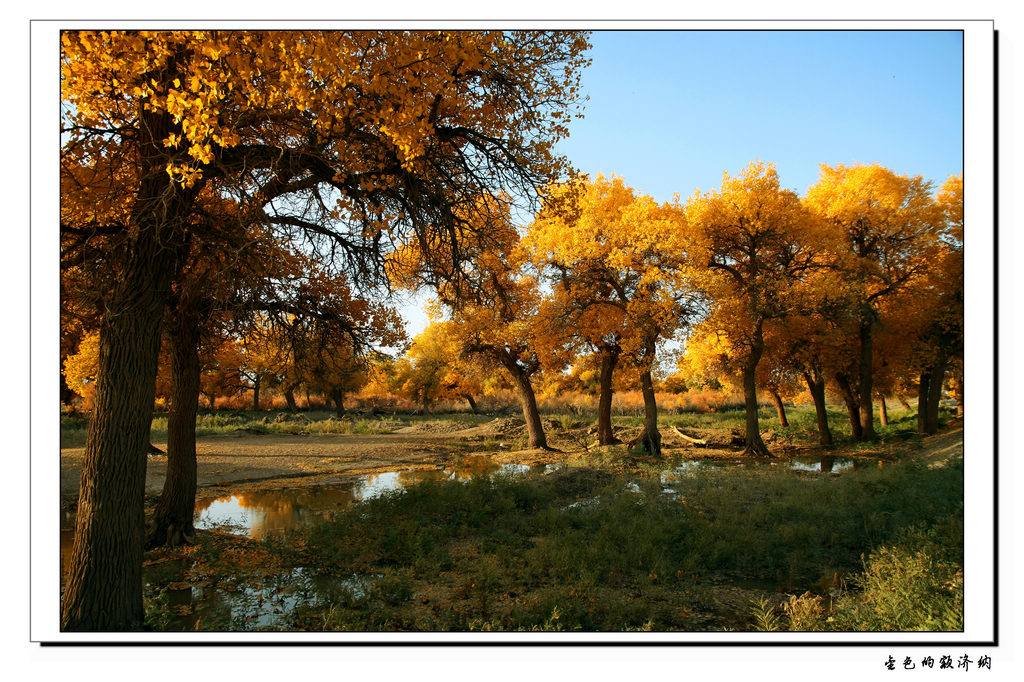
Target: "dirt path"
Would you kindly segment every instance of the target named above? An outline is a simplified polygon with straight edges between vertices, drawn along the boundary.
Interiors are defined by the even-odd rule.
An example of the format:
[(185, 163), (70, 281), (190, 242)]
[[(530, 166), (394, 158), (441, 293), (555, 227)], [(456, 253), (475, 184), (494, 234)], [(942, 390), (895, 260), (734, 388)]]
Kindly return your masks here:
[[(392, 434), (256, 435), (246, 433), (197, 437), (198, 486), (200, 490), (227, 487), (238, 490), (314, 484), (340, 477), (420, 468), (431, 469), (451, 465), (456, 457), (482, 450), (487, 440), (488, 453), (496, 462), (537, 463), (563, 460), (575, 450), (568, 441), (557, 444), (565, 450), (565, 454), (531, 450), (513, 450), (509, 429), (496, 422), (458, 430), (432, 431), (421, 426), (404, 428)], [(963, 452), (963, 427), (954, 427), (925, 440), (919, 455), (935, 465)], [(74, 503), (77, 497), (84, 448), (61, 449), (60, 491), (62, 507)], [(166, 457), (149, 456), (146, 483), (146, 496), (159, 497), (166, 476)], [(704, 458), (737, 454), (734, 449), (684, 447), (679, 448), (680, 455)], [(665, 432), (666, 441), (671, 439), (670, 433)], [(154, 443), (163, 449), (166, 443)]]
[[(411, 434), (344, 435), (303, 436), (293, 435), (246, 435), (197, 437), (198, 487), (202, 488), (259, 483), (270, 485), (300, 478), (309, 478), (311, 483), (320, 478), (402, 469), (436, 466), (451, 459), (452, 434), (415, 433)], [(68, 448), (61, 451), (61, 502), (77, 497), (84, 448)], [(161, 493), (166, 473), (166, 456), (149, 456), (147, 468), (146, 494), (155, 496)], [(166, 444), (157, 442), (156, 447), (165, 448)]]

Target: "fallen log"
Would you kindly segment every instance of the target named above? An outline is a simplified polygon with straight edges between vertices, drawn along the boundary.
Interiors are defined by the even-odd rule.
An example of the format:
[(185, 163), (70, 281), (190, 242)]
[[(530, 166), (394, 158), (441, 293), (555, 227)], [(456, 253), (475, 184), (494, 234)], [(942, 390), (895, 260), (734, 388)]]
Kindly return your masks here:
[(677, 427), (671, 426), (670, 428), (679, 436), (691, 444), (697, 446), (707, 446), (707, 439), (696, 439), (686, 435), (680, 431)]

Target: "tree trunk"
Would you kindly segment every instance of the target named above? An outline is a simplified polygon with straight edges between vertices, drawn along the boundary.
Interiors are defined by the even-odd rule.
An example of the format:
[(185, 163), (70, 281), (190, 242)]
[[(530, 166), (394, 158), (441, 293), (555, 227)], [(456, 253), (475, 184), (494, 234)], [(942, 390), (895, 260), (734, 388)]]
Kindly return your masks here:
[(820, 444), (824, 446), (829, 447), (833, 445), (833, 441), (828, 422), (825, 398), (825, 381), (821, 374), (815, 370), (812, 376), (812, 372), (804, 372), (804, 376), (815, 407)]
[(873, 323), (869, 313), (865, 313), (862, 317), (860, 328), (859, 400), (859, 418), (861, 425), (861, 434), (858, 440), (867, 441), (875, 440), (875, 432), (873, 422), (873, 397), (872, 393), (873, 371)]
[(658, 424), (658, 412), (652, 376), (650, 370), (641, 372), (641, 391), (644, 401), (644, 427), (640, 434), (627, 444), (630, 450), (635, 450), (639, 447), (650, 456), (657, 457), (662, 457), (661, 440)]
[(925, 422), (925, 432), (930, 435), (935, 434), (938, 429), (938, 418), (939, 406), (942, 396), (942, 388), (947, 365), (947, 359), (945, 355), (941, 355), (936, 362), (931, 371), (931, 380), (927, 397), (927, 406)]
[(199, 339), (198, 323), (195, 317), (180, 309), (172, 310), (170, 322), (172, 373), (172, 390), (168, 421), (167, 471), (163, 490), (149, 525), (146, 545), (147, 549), (163, 546), (173, 547), (194, 542), (195, 534), (193, 523), (197, 482), (196, 440), (196, 417), (199, 397), (200, 365), (198, 349)]
[(919, 377), (918, 396), (917, 414), (918, 432), (922, 434), (927, 433), (927, 415), (928, 397), (930, 392), (931, 376), (930, 368), (922, 372)]
[(338, 418), (342, 417), (347, 413), (344, 404), (344, 400), (345, 392), (338, 389), (334, 389), (330, 391), (331, 399), (335, 406), (335, 413)]
[(612, 387), (613, 373), (619, 359), (619, 349), (616, 344), (602, 348), (599, 393), (598, 418), (598, 439), (599, 445), (609, 445), (621, 442), (613, 433), (611, 414), (613, 392)]
[(468, 394), (464, 394), (463, 397), (468, 403), (473, 414), (478, 416), (480, 413), (478, 406), (475, 400), (472, 395)]
[(774, 389), (768, 389), (776, 409), (778, 418), (782, 427), (787, 427), (789, 426), (783, 401), (778, 391)]
[(253, 411), (260, 411), (260, 389), (261, 379), (258, 374), (254, 376), (253, 387)]
[(529, 436), (528, 447), (532, 448), (551, 449), (547, 443), (530, 377), (527, 373), (522, 370), (515, 361), (510, 359), (503, 363), (512, 375), (522, 407), (524, 420), (526, 424)]
[(903, 408), (908, 411), (912, 408), (909, 403), (903, 395), (899, 395), (897, 398)]
[(61, 628), (66, 631), (115, 631), (137, 629), (143, 625), (142, 584), (141, 569), (145, 526), (144, 509), (145, 471), (154, 400), (162, 318), (178, 254), (186, 233), (185, 222), (202, 182), (187, 190), (173, 183), (167, 173), (163, 142), (171, 132), (181, 132), (168, 114), (142, 109), (139, 113), (138, 140), (140, 165), (139, 184), (129, 223), (129, 241), (100, 325), (100, 346), (93, 414), (89, 424), (81, 476), (72, 553), (61, 611)]
[(745, 434), (746, 446), (743, 454), (761, 457), (773, 457), (760, 436), (756, 380), (756, 370), (764, 349), (761, 323), (754, 329), (754, 340), (749, 354), (743, 365), (742, 372), (742, 379), (744, 391), (745, 411)]
[(836, 373), (835, 378), (845, 405), (848, 411), (851, 425), (851, 434), (854, 439), (858, 440), (862, 440), (862, 428), (857, 398), (853, 390), (848, 377), (843, 373)]
[(298, 408), (294, 393), (295, 390), (299, 384), (292, 383), (290, 384), (286, 384), (283, 391), (288, 410), (293, 414), (298, 414)]
[(882, 426), (888, 426), (889, 422), (886, 402), (886, 398), (884, 394), (879, 394), (880, 412), (880, 422)]

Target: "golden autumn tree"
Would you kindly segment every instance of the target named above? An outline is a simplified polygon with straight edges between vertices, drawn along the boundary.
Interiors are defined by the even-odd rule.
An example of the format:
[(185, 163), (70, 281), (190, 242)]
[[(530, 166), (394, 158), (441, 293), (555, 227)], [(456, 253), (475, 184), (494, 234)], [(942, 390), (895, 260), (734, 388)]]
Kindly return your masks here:
[(336, 415), (341, 416), (345, 413), (344, 400), (346, 395), (357, 391), (368, 381), (368, 369), (374, 353), (383, 348), (398, 348), (407, 341), (401, 317), (392, 306), (369, 300), (360, 294), (343, 277), (312, 268), (291, 290), (285, 292), (275, 301), (263, 304), (276, 316), (275, 324), (280, 345), (289, 360), (284, 372), (296, 377), (310, 389), (323, 393), (335, 404)]
[(522, 247), (520, 238), (507, 213), (492, 211), (488, 217), (491, 237), (487, 243), (472, 252), (470, 270), (464, 279), (437, 287), (438, 300), (450, 317), (452, 327), (451, 332), (461, 343), (461, 353), (478, 355), (500, 366), (508, 373), (520, 401), (531, 448), (549, 449), (538, 409), (532, 378), (543, 369), (545, 357), (552, 357), (546, 350), (558, 345), (551, 337), (556, 331), (543, 324), (540, 313), (543, 297), (537, 276), (530, 272), (528, 254)]
[(702, 283), (710, 300), (710, 318), (704, 324), (726, 337), (740, 364), (746, 414), (746, 453), (758, 456), (771, 456), (760, 435), (757, 396), (757, 370), (765, 349), (765, 325), (770, 320), (784, 317), (789, 313), (801, 279), (816, 266), (820, 254), (818, 222), (803, 206), (795, 193), (781, 188), (774, 165), (755, 161), (735, 178), (726, 174), (720, 189), (690, 197), (685, 208), (695, 265), (707, 265), (707, 274)]
[[(475, 234), (452, 210), (469, 196), (510, 190), (513, 196), (528, 194), (565, 168), (553, 150), (575, 108), (586, 37), (576, 32), (417, 32), (229, 31), (66, 31), (61, 40), (62, 165), (83, 170), (77, 176), (100, 196), (115, 187), (111, 202), (83, 203), (84, 191), (62, 197), (62, 230), (116, 235), (120, 241), (111, 266), (110, 291), (101, 325), (95, 411), (89, 429), (68, 585), (62, 603), (62, 629), (71, 630), (135, 629), (142, 623), (141, 545), (145, 451), (163, 309), (198, 196), (208, 184), (243, 201), (241, 210), (290, 235), (307, 239), (357, 273), (377, 275), (389, 245), (410, 235), (454, 244)], [(435, 260), (429, 264), (443, 275), (458, 269), (460, 262)]]
[(959, 414), (963, 413), (964, 278), (963, 243), (964, 237), (963, 176), (949, 176), (935, 196), (936, 208), (940, 215), (940, 224), (935, 265), (926, 272), (924, 285), (917, 290), (921, 298), (930, 301), (930, 305), (923, 306), (925, 314), (924, 324), (912, 363), (918, 374), (918, 405), (919, 431), (926, 434), (934, 434), (938, 428), (938, 411), (947, 372), (951, 373)]
[(467, 354), (457, 325), (450, 321), (434, 320), (418, 335), (413, 339), (405, 356), (395, 364), (393, 382), (396, 393), (421, 404), (425, 413), (429, 412), (432, 404), (439, 400), (465, 400), (474, 414), (480, 413), (475, 397), (483, 393), (483, 386), (491, 371), (481, 357)]
[(836, 245), (834, 266), (844, 274), (842, 285), (851, 298), (851, 313), (855, 323), (855, 336), (849, 340), (859, 350), (854, 382), (846, 381), (848, 388), (856, 394), (860, 420), (860, 439), (874, 439), (873, 408), (874, 337), (882, 302), (902, 291), (918, 286), (925, 274), (937, 265), (937, 236), (941, 217), (931, 194), (931, 184), (919, 176), (901, 176), (877, 164), (833, 167), (822, 165), (819, 181), (808, 190), (805, 204), (823, 220)]
[(679, 250), (679, 213), (628, 187), (620, 177), (583, 179), (551, 189), (545, 198), (545, 205), (532, 224), (526, 241), (536, 263), (548, 273), (554, 290), (546, 313), (558, 326), (569, 331), (566, 338), (599, 355), (601, 364), (598, 415), (599, 444), (617, 443), (611, 427), (612, 376), (622, 356), (639, 369), (641, 390), (645, 405), (645, 427), (631, 447), (640, 446), (656, 456), (661, 453), (657, 419), (657, 407), (651, 373), (659, 340), (670, 338), (685, 323), (692, 312), (692, 292), (687, 286), (681, 265), (685, 258)]

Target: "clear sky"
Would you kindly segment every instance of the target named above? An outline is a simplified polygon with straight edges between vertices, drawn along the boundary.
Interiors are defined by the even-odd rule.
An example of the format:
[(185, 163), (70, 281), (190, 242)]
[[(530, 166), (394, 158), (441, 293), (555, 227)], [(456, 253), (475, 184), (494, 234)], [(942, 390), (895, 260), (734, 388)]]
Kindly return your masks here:
[[(959, 31), (595, 31), (592, 35), (591, 65), (583, 72), (583, 91), (589, 96), (584, 118), (574, 122), (570, 136), (559, 148), (582, 172), (620, 175), (638, 191), (661, 201), (719, 187), (725, 170), (734, 175), (755, 159), (776, 163), (782, 185), (802, 195), (818, 178), (819, 164), (880, 163), (900, 174), (921, 175), (940, 186), (949, 175), (963, 172), (963, 39)], [(413, 305), (402, 308), (412, 335), (419, 332), (427, 320)]]

